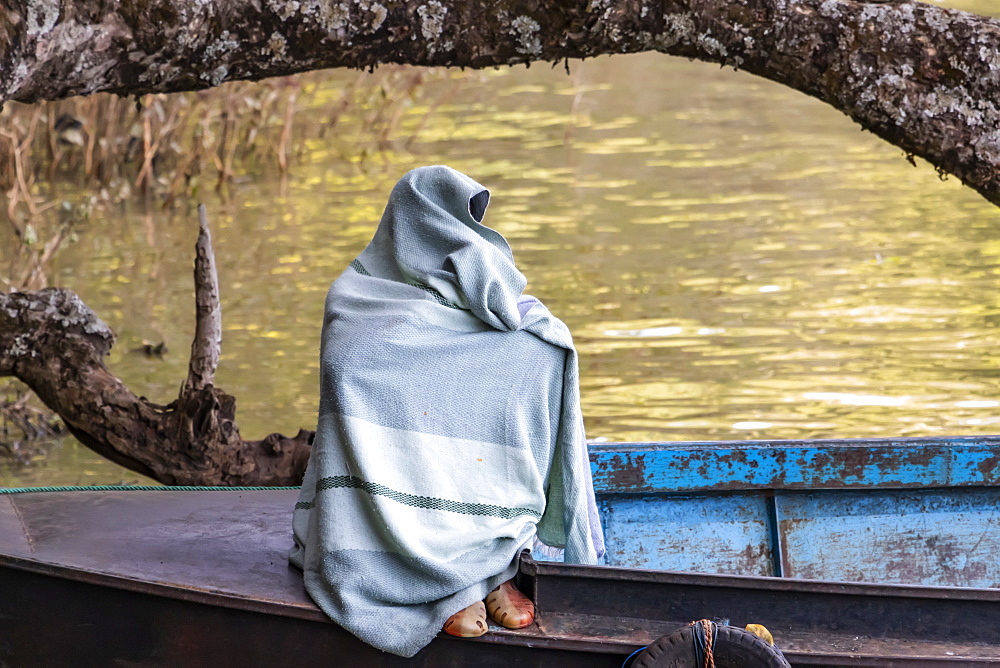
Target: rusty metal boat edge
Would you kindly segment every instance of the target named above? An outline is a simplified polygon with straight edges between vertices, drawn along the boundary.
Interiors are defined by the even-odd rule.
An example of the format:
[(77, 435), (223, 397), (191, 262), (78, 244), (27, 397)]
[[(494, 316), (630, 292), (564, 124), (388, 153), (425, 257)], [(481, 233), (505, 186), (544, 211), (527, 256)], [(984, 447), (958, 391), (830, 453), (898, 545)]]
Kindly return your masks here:
[[(739, 625), (765, 619), (792, 665), (873, 666), (1000, 665), (1000, 645), (994, 644), (1000, 617), (1000, 590), (829, 582), (579, 566), (540, 562), (523, 555), (518, 584), (537, 601), (539, 623), (523, 631), (494, 630), (484, 638), (463, 640), (442, 636), (411, 661), (379, 653), (338, 629), (317, 608), (287, 601), (256, 599), (169, 583), (145, 581), (0, 555), (0, 592), (23, 611), (41, 607), (48, 609), (29, 624), (37, 630), (63, 626), (55, 621), (60, 611), (88, 608), (83, 625), (78, 614), (68, 616), (79, 626), (88, 626), (103, 645), (120, 627), (120, 614), (167, 623), (132, 625), (127, 646), (140, 645), (123, 654), (135, 657), (130, 665), (168, 665), (182, 658), (184, 665), (217, 665), (219, 651), (239, 653), (249, 634), (281, 647), (288, 638), (287, 627), (306, 625), (305, 636), (323, 640), (280, 657), (270, 653), (241, 659), (241, 665), (294, 665), (307, 656), (329, 659), (329, 651), (353, 657), (346, 665), (515, 665), (618, 666), (629, 653), (695, 618), (729, 615), (728, 620)], [(50, 650), (90, 657), (75, 665), (109, 665), (73, 632), (49, 638), (40, 631), (32, 645), (46, 647), (38, 663), (16, 650), (2, 631), (12, 618), (5, 609), (0, 617), (0, 666), (58, 665)], [(163, 645), (164, 633), (181, 642), (166, 644), (202, 648), (195, 654), (145, 652)], [(235, 617), (225, 622), (228, 633), (213, 624), (199, 621), (206, 611), (230, 610)], [(192, 622), (211, 638), (192, 638)], [(117, 651), (114, 663), (121, 663), (122, 652)], [(962, 625), (970, 632), (955, 632)]]
[(541, 612), (540, 626), (549, 634), (583, 637), (604, 634), (605, 641), (631, 646), (647, 644), (691, 620), (710, 617), (740, 626), (761, 622), (771, 630), (787, 659), (794, 665), (869, 666), (1000, 665), (1000, 590), (967, 588), (876, 584), (578, 566), (533, 561), (529, 558), (522, 561), (522, 588), (531, 592)]

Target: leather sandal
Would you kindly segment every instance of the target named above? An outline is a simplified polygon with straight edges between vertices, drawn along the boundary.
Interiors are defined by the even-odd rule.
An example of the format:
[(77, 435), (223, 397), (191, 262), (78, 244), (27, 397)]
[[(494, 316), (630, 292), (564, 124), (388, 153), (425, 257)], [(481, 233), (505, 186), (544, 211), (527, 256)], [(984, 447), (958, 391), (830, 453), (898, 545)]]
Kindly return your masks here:
[(514, 586), (513, 579), (503, 583), (489, 594), (486, 599), (486, 607), (491, 617), (496, 623), (509, 629), (521, 629), (533, 623), (535, 610), (533, 602)]
[(486, 633), (488, 629), (486, 618), (486, 609), (483, 601), (478, 601), (449, 617), (442, 627), (443, 631), (451, 635), (461, 637), (477, 637)]

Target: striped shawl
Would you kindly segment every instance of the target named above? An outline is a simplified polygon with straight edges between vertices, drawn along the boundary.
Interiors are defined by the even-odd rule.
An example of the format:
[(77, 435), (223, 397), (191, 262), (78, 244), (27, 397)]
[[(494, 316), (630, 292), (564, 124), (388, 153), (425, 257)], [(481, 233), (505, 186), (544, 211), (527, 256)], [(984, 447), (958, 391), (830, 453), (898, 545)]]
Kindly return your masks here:
[(593, 564), (603, 555), (603, 540), (595, 506), (580, 409), (577, 358), (568, 329), (535, 298), (521, 294), (526, 283), (503, 236), (480, 224), (490, 195), (482, 186), (448, 167), (420, 167), (404, 176), (395, 187), (373, 241), (332, 286), (327, 297), (321, 349), (321, 387), (318, 429), (293, 522), (295, 543), (289, 560), (304, 571), (304, 583), (313, 600), (336, 622), (372, 646), (408, 657), (430, 642), (450, 615), (480, 599), (515, 572), (518, 552), (537, 543), (564, 549), (566, 561)]

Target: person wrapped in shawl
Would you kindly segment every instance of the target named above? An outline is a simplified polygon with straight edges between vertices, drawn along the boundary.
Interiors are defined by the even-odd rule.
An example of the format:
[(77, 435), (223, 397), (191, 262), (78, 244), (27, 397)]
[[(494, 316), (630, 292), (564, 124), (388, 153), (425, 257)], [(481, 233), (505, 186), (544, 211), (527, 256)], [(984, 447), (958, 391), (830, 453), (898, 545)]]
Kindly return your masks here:
[(566, 562), (595, 564), (605, 551), (594, 497), (580, 408), (577, 358), (568, 328), (533, 297), (521, 294), (527, 280), (515, 267), (510, 247), (501, 235), (481, 224), (490, 196), (484, 187), (450, 167), (434, 166), (411, 170), (395, 185), (373, 240), (332, 285), (326, 301), (321, 350), (321, 387), (318, 426), (300, 497), (294, 511), (291, 563), (303, 570), (307, 593), (329, 617), (362, 640), (382, 650), (410, 658), (441, 631), (469, 637), (487, 632), (484, 597), (496, 623), (516, 629), (533, 621), (532, 603), (511, 585), (522, 549), (561, 548)]

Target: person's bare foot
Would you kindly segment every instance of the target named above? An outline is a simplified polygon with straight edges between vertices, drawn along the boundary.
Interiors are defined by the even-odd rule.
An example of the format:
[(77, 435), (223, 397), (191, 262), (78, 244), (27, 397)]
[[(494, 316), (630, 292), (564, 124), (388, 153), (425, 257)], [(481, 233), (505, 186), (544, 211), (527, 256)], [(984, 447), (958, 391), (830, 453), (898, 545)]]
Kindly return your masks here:
[(489, 594), (486, 599), (486, 606), (492, 619), (497, 623), (509, 629), (519, 629), (530, 625), (534, 620), (534, 604), (527, 597), (514, 586), (513, 579), (503, 583)]
[(482, 600), (477, 602), (452, 615), (443, 625), (443, 631), (451, 635), (461, 637), (477, 637), (486, 633), (488, 629), (486, 621), (486, 609)]

